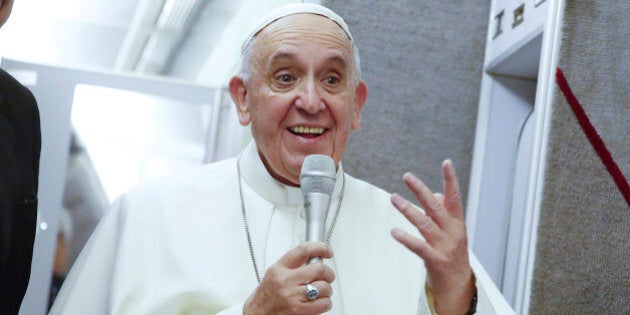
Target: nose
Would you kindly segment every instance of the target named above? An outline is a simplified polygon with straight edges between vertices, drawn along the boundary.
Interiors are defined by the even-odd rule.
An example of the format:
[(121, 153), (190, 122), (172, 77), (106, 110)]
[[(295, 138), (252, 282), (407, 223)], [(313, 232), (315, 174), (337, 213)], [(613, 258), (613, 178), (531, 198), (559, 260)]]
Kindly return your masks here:
[(304, 80), (299, 89), (297, 97), (295, 101), (295, 106), (311, 114), (315, 114), (325, 108), (325, 106), (320, 94), (317, 89), (316, 83), (312, 80)]

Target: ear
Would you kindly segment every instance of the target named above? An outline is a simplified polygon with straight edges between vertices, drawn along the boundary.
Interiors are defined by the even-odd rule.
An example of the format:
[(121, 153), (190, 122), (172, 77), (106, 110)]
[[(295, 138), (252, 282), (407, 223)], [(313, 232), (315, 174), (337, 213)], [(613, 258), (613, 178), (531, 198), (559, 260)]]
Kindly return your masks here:
[(354, 114), (353, 121), (351, 126), (352, 130), (358, 130), (360, 126), (360, 113), (364, 105), (367, 100), (368, 94), (368, 89), (366, 83), (362, 81), (360, 81), (357, 86), (355, 92), (355, 97), (354, 102), (355, 100), (354, 110), (353, 108)]
[(229, 88), (230, 94), (234, 103), (235, 104), (239, 119), (239, 123), (243, 126), (247, 126), (251, 121), (251, 117), (248, 106), (247, 101), (247, 90), (245, 84), (243, 80), (240, 76), (235, 76), (231, 78), (229, 84)]

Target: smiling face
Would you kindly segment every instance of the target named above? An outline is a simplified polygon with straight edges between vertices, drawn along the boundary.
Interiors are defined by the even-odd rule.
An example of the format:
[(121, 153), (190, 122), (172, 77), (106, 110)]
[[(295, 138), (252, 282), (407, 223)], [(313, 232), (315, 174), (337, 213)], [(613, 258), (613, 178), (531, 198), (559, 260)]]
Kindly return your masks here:
[(354, 64), (352, 46), (346, 34), (336, 23), (325, 17), (313, 14), (294, 14), (280, 19), (267, 26), (255, 38), (252, 49), (251, 74), (246, 81), (237, 76), (230, 81), (230, 91), (238, 109), (240, 124), (245, 125), (252, 124), (252, 133), (260, 155), (267, 169), (276, 180), (286, 184), (298, 186), (301, 166), (306, 156), (312, 154), (324, 154), (332, 157), (337, 166), (343, 155), (350, 131), (358, 129), (360, 124), (360, 111), (367, 97), (367, 88), (365, 84), (354, 80)]

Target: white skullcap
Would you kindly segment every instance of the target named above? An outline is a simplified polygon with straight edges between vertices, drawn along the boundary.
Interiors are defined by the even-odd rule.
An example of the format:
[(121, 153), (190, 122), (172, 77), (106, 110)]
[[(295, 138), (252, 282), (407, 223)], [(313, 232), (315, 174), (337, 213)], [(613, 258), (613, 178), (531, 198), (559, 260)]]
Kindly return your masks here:
[(347, 35), (351, 42), (354, 41), (345, 21), (341, 17), (331, 10), (318, 4), (310, 3), (290, 3), (274, 9), (259, 20), (259, 21), (249, 34), (243, 44), (242, 49), (263, 29), (270, 24), (279, 19), (294, 14), (307, 13), (319, 15), (326, 17), (333, 21), (341, 27)]

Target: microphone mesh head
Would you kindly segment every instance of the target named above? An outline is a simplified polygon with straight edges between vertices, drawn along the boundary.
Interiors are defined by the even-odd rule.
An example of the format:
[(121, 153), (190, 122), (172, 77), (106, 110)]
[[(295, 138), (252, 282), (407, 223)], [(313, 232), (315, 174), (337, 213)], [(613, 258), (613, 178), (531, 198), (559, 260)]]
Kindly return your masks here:
[(301, 168), (300, 181), (302, 192), (305, 194), (312, 192), (331, 195), (334, 189), (336, 177), (336, 171), (333, 159), (326, 155), (314, 154), (306, 157)]

